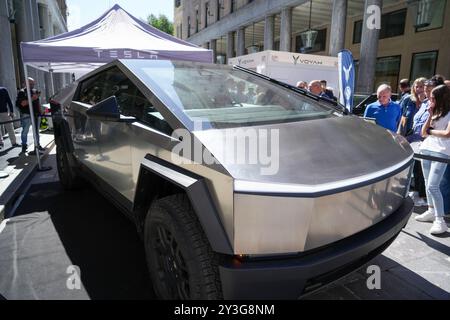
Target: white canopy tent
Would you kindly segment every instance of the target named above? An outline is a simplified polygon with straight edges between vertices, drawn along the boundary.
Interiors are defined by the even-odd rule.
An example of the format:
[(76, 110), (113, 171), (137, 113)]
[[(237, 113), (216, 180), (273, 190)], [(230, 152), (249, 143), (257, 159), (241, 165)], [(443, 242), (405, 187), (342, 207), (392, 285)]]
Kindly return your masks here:
[[(24, 64), (25, 78), (28, 78), (27, 71), (27, 65), (50, 73), (52, 91), (54, 95), (53, 73), (75, 73), (80, 76), (91, 71), (100, 66), (116, 59), (145, 59), (180, 60), (213, 63), (213, 52), (181, 40), (165, 33), (137, 19), (116, 4), (96, 20), (76, 30), (38, 41), (21, 43), (22, 59)], [(28, 101), (31, 101), (30, 89), (27, 82)], [(35, 136), (35, 122), (32, 116), (33, 133)], [(41, 169), (39, 157), (37, 155), (39, 167)], [(32, 110), (30, 103), (30, 115)]]
[(165, 33), (135, 18), (118, 5), (115, 5), (96, 20), (76, 30), (38, 41), (22, 43), (22, 56), (24, 63), (40, 70), (58, 72), (85, 72), (116, 59), (148, 59), (181, 60), (201, 62), (213, 62), (213, 52), (181, 40)]

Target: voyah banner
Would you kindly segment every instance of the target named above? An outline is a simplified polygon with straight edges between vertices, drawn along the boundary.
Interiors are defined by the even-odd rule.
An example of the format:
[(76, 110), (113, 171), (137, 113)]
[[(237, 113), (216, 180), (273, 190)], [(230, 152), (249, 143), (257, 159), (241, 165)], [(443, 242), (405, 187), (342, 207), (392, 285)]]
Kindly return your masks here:
[(343, 50), (338, 53), (339, 76), (340, 82), (339, 80), (340, 103), (344, 105), (351, 114), (353, 107), (353, 99), (355, 84), (355, 75), (354, 62), (352, 54), (349, 50)]

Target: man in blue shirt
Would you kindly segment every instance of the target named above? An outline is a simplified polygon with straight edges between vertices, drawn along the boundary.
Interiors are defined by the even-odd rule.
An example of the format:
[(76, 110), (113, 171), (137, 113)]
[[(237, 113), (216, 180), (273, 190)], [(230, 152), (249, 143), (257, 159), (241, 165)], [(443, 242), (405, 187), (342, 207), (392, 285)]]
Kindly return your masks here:
[(381, 126), (396, 133), (398, 126), (402, 114), (401, 109), (399, 104), (394, 102), (391, 100), (392, 90), (389, 85), (384, 84), (379, 86), (377, 93), (378, 101), (368, 105), (364, 113), (364, 117), (370, 118), (374, 118), (377, 124)]

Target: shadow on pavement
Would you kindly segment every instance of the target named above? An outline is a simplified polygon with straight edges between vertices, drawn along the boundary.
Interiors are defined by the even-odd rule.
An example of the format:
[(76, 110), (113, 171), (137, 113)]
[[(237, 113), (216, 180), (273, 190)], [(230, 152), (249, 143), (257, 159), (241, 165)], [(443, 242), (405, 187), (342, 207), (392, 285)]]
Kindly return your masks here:
[[(439, 299), (446, 300), (450, 299), (450, 293), (427, 280), (419, 274), (405, 267), (393, 260), (383, 255), (379, 255), (357, 271), (350, 274), (336, 282), (325, 287), (305, 297), (306, 300), (424, 300)], [(367, 272), (369, 265), (379, 266), (381, 270), (380, 285), (381, 289), (369, 289), (367, 283), (372, 281), (372, 272)]]
[[(48, 212), (50, 217), (49, 222), (55, 227), (48, 230), (56, 230), (66, 256), (60, 261), (47, 261), (51, 265), (55, 265), (60, 269), (65, 266), (58, 266), (69, 259), (72, 264), (80, 267), (82, 284), (90, 299), (150, 299), (154, 298), (147, 272), (143, 244), (139, 238), (133, 223), (129, 220), (93, 188), (88, 185), (77, 191), (64, 191), (58, 182), (34, 185), (32, 186), (16, 212), (16, 216), (22, 216), (38, 212)], [(45, 270), (34, 270), (43, 273), (42, 277), (46, 280)], [(29, 247), (34, 243), (25, 242)], [(52, 296), (57, 296), (57, 292), (52, 292)], [(55, 245), (48, 242), (48, 246)], [(46, 257), (37, 257), (38, 260)]]
[[(416, 236), (404, 230), (403, 232), (414, 238), (423, 242), (429, 247), (446, 255), (450, 257), (450, 247), (447, 246), (439, 242), (434, 240), (428, 236), (422, 233), (418, 232), (419, 237)], [(438, 235), (434, 235), (433, 237), (441, 238), (445, 238), (450, 236), (450, 232), (445, 232), (445, 233)]]

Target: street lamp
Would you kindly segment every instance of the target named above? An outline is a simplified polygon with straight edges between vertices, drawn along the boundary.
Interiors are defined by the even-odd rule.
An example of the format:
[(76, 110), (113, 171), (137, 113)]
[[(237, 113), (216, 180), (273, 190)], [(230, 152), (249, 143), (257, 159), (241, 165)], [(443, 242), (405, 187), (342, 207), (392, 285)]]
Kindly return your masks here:
[(312, 0), (310, 2), (309, 25), (309, 26), (308, 30), (301, 33), (300, 34), (304, 47), (302, 49), (306, 51), (311, 49), (314, 47), (318, 32), (317, 30), (313, 30), (311, 29), (312, 11)]

